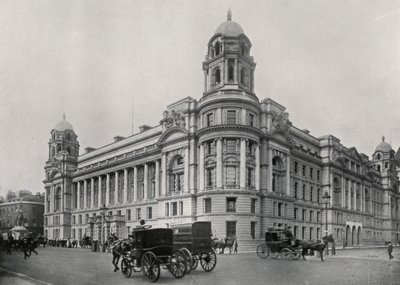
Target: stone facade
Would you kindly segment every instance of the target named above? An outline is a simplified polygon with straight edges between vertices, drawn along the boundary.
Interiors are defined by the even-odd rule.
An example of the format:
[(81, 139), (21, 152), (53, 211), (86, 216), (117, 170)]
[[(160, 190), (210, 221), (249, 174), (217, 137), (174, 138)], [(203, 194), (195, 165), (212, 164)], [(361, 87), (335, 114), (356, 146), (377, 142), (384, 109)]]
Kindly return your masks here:
[[(122, 238), (144, 218), (147, 224), (160, 227), (196, 221), (211, 221), (214, 235), (220, 238), (234, 234), (241, 244), (258, 242), (269, 227), (291, 226), (296, 237), (302, 239), (320, 239), (327, 229), (340, 244), (345, 241), (350, 245), (365, 245), (390, 240), (399, 240), (399, 211), (400, 197), (394, 151), (390, 148), (377, 148), (371, 159), (354, 148), (345, 147), (332, 135), (316, 138), (307, 131), (296, 128), (290, 120), (284, 106), (269, 98), (260, 101), (254, 92), (254, 73), (256, 65), (251, 55), (251, 43), (240, 26), (229, 18), (216, 31), (209, 41), (206, 58), (203, 63), (204, 77), (204, 91), (200, 100), (188, 97), (169, 105), (162, 115), (159, 125), (154, 127), (142, 126), (139, 133), (126, 138), (116, 136), (115, 142), (97, 149), (87, 148), (87, 152), (79, 156), (79, 143), (71, 125), (64, 119), (52, 130), (49, 145), (49, 159), (45, 166), (46, 177), (44, 182), (46, 191), (45, 234), (50, 238), (81, 238), (85, 233), (101, 240), (113, 230)], [(330, 198), (325, 205), (322, 198), (326, 192)]]

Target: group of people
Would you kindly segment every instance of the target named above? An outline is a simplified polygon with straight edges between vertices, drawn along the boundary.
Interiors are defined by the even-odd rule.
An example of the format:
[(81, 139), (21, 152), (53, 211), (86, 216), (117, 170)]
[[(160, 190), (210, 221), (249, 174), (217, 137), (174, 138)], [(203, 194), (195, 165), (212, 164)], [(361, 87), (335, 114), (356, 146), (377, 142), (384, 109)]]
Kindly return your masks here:
[(11, 256), (13, 247), (16, 251), (19, 247), (24, 253), (24, 259), (31, 256), (32, 252), (34, 252), (37, 256), (38, 252), (34, 249), (36, 249), (37, 245), (35, 241), (33, 239), (31, 234), (29, 234), (24, 237), (17, 240), (16, 241), (12, 235), (8, 236), (7, 240), (2, 240), (5, 245), (6, 249), (6, 254)]

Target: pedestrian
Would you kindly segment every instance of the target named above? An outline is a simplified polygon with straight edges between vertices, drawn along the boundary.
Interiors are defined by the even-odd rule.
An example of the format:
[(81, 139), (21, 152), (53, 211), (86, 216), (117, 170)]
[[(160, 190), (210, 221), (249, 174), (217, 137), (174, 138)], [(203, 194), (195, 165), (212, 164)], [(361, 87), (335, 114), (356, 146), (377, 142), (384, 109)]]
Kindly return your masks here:
[(29, 245), (29, 241), (27, 237), (24, 237), (22, 240), (22, 247), (24, 254), (24, 259), (26, 259), (26, 257), (30, 257), (30, 252), (29, 254), (30, 249)]
[(393, 257), (392, 253), (393, 251), (393, 246), (391, 242), (389, 242), (388, 245), (387, 249), (389, 257), (389, 259), (392, 259)]
[(37, 245), (35, 241), (33, 241), (30, 237), (29, 240), (29, 255), (31, 255), (33, 251), (36, 255), (38, 255), (38, 251), (37, 253), (35, 249), (37, 246)]
[(234, 251), (234, 253), (238, 253), (238, 249), (237, 251), (238, 248), (238, 245), (237, 238), (235, 238)]
[(8, 238), (7, 243), (7, 255), (10, 254), (10, 255), (12, 254), (11, 250), (13, 246), (14, 242), (13, 236), (11, 234)]

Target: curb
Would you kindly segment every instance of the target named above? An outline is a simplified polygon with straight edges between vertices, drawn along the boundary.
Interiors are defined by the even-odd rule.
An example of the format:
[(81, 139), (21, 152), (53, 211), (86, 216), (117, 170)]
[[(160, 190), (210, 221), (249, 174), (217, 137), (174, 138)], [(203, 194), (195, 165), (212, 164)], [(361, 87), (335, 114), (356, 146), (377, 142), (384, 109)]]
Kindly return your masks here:
[(0, 266), (0, 271), (2, 271), (14, 276), (33, 282), (37, 284), (46, 285), (51, 285), (53, 284), (49, 283), (39, 280), (36, 279), (28, 276), (27, 275), (12, 271), (9, 270), (5, 268)]

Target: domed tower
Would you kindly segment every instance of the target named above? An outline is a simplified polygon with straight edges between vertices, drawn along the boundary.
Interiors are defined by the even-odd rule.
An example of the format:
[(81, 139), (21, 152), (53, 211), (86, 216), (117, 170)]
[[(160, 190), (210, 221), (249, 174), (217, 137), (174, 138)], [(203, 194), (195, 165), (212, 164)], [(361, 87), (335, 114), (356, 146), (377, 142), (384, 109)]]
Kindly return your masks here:
[(251, 45), (250, 41), (239, 24), (232, 21), (232, 15), (230, 9), (228, 12), (227, 21), (223, 23), (216, 29), (215, 33), (208, 42), (208, 51), (205, 62), (203, 64), (203, 69), (205, 73), (205, 93), (208, 93), (223, 89), (240, 90), (250, 93), (254, 93), (254, 70), (256, 65), (250, 55)]
[(73, 174), (77, 169), (77, 161), (79, 154), (79, 144), (77, 137), (71, 124), (65, 120), (65, 114), (62, 119), (51, 131), (51, 136), (48, 143), (49, 149), (49, 156), (45, 166), (45, 212), (44, 216), (45, 230), (45, 234), (50, 238), (69, 238), (71, 234), (70, 228), (71, 206), (72, 180)]
[(390, 172), (395, 172), (396, 168), (395, 159), (395, 153), (390, 144), (386, 142), (385, 143), (385, 138), (383, 135), (382, 140), (382, 142), (377, 146), (374, 153), (372, 157), (372, 161), (375, 169), (376, 169), (383, 174), (383, 173)]
[(254, 92), (254, 75), (255, 63), (250, 55), (251, 43), (238, 23), (232, 22), (232, 16), (229, 10), (227, 21), (221, 24), (209, 40), (206, 59), (203, 63), (203, 69), (205, 73), (205, 91), (197, 106), (198, 118), (198, 128), (197, 135), (199, 147), (198, 205), (204, 205), (198, 209), (198, 219), (212, 221), (215, 236), (235, 236), (239, 239), (246, 239), (250, 235), (255, 236), (256, 226), (260, 224), (256, 215), (250, 216), (239, 209), (249, 208), (255, 214), (260, 201), (259, 195), (260, 185), (260, 142), (263, 134), (260, 128), (260, 103)]

